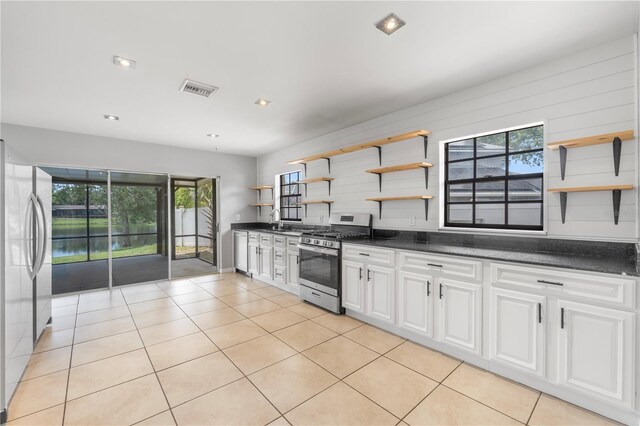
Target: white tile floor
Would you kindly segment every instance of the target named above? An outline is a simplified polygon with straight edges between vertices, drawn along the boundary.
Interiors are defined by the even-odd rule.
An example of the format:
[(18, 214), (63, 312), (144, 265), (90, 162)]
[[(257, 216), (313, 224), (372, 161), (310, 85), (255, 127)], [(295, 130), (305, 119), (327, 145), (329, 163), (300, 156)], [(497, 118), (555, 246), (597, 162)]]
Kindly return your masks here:
[(11, 425), (117, 425), (136, 424), (159, 425), (267, 425), (306, 424), (310, 425), (481, 424), (560, 424), (565, 425), (614, 424), (607, 419), (364, 324), (349, 317), (330, 314), (280, 290), (241, 275), (222, 274), (133, 286), (54, 299), (53, 322), (41, 339), (9, 409)]

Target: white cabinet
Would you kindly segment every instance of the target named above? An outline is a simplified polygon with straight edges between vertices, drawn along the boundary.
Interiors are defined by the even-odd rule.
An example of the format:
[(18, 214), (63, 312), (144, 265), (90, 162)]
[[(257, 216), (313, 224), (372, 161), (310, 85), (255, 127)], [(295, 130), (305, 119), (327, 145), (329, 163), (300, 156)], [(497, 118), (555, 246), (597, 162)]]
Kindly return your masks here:
[(245, 231), (233, 231), (233, 238), (234, 268), (244, 272), (248, 272), (248, 233)]
[(259, 253), (259, 262), (258, 260), (259, 268), (259, 275), (263, 278), (271, 280), (273, 279), (273, 248), (270, 246), (266, 246), (260, 245), (258, 255)]
[(433, 276), (429, 275), (405, 271), (401, 270), (398, 274), (399, 300), (399, 316), (398, 323), (399, 327), (406, 329), (426, 337), (433, 337), (433, 298), (434, 280)]
[(365, 266), (363, 263), (346, 260), (342, 261), (342, 307), (364, 314), (365, 310), (364, 279)]
[(481, 286), (447, 279), (440, 278), (439, 287), (439, 314), (438, 318), (439, 330), (439, 339), (448, 344), (480, 355), (481, 345)]
[(286, 271), (286, 275), (287, 283), (290, 287), (290, 291), (297, 294), (299, 287), (299, 253), (287, 250)]
[(366, 277), (367, 279), (367, 301), (366, 305), (367, 309), (367, 315), (387, 323), (393, 324), (395, 320), (395, 269), (383, 267), (368, 264)]
[(543, 378), (545, 374), (545, 349), (546, 297), (537, 295), (495, 288), (492, 288), (490, 294), (490, 336), (491, 358), (506, 365)]
[(259, 245), (257, 244), (249, 243), (248, 248), (248, 273), (259, 275)]
[(634, 395), (633, 354), (634, 313), (563, 300), (558, 300), (559, 330), (557, 347), (558, 355), (558, 381), (560, 385), (605, 401), (628, 408), (632, 408)]

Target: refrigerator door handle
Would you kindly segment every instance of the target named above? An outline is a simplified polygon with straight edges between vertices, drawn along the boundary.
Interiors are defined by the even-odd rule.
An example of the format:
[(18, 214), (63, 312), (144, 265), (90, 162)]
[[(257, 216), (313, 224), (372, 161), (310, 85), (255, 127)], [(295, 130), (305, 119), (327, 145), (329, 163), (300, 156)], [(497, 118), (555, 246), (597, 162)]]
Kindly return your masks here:
[(32, 219), (32, 215), (36, 200), (35, 195), (30, 194), (24, 216), (24, 233), (23, 231), (24, 238), (25, 264), (29, 278), (33, 280), (36, 274), (34, 269), (35, 263), (33, 257), (33, 242), (30, 240), (33, 232), (31, 225)]
[(48, 227), (46, 221), (46, 215), (44, 209), (44, 205), (40, 197), (36, 195), (35, 200), (36, 213), (38, 226), (38, 244), (39, 252), (37, 253), (36, 260), (34, 264), (34, 273), (38, 274), (44, 264), (48, 240)]

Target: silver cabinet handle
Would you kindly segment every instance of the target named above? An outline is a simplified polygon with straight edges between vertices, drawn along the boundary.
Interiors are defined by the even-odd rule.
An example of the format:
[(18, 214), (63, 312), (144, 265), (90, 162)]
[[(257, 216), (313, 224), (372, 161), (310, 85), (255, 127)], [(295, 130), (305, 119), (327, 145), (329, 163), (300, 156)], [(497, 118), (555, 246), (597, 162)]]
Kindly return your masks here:
[(371, 279), (371, 271), (369, 268), (367, 271), (367, 281), (369, 281), (370, 283)]
[(359, 255), (364, 256), (370, 256), (370, 254), (364, 253), (359, 253)]
[(361, 266), (359, 269), (359, 278), (362, 279), (363, 277), (363, 269)]
[(444, 285), (440, 284), (439, 289), (439, 298), (442, 299), (443, 297), (443, 286)]
[(564, 329), (565, 327), (565, 317), (564, 312), (565, 310), (563, 306), (561, 309), (560, 317), (561, 321), (561, 329)]
[(544, 280), (537, 280), (538, 283), (554, 285), (558, 286), (562, 286), (565, 285), (561, 282), (556, 282)]
[(430, 289), (431, 284), (430, 281), (427, 281), (427, 296), (430, 296), (431, 292)]
[(442, 268), (443, 266), (444, 265), (437, 264), (427, 263), (428, 266), (437, 267)]
[(34, 266), (34, 273), (37, 274), (41, 269), (44, 263), (47, 249), (48, 232), (45, 212), (43, 203), (40, 197), (36, 197), (36, 201), (34, 205), (36, 209), (36, 214), (38, 226), (38, 252), (36, 256), (36, 260)]

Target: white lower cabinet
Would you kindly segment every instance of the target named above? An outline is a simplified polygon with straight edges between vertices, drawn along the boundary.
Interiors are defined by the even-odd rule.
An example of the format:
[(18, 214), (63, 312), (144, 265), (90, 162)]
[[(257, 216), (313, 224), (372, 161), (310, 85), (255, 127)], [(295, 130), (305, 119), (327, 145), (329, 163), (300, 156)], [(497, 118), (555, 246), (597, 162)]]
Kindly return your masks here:
[(365, 264), (360, 262), (345, 260), (342, 263), (342, 306), (351, 310), (391, 324), (395, 324), (395, 269)]
[(366, 274), (367, 284), (367, 295), (366, 312), (369, 316), (390, 324), (394, 324), (395, 320), (395, 270), (391, 268), (381, 267), (380, 266), (368, 265)]
[(634, 326), (634, 313), (563, 300), (558, 300), (559, 329), (557, 348), (558, 364), (558, 381), (561, 386), (628, 408), (632, 408), (634, 396), (634, 377), (633, 373), (634, 353), (633, 340)]
[(403, 328), (426, 337), (433, 337), (433, 299), (434, 279), (431, 275), (415, 273), (401, 270), (398, 274), (399, 304), (399, 316), (398, 323), (399, 327)]
[(273, 248), (270, 246), (264, 246), (260, 245), (259, 250), (259, 275), (263, 278), (271, 280), (273, 279)]
[(546, 297), (537, 295), (495, 288), (491, 288), (490, 295), (490, 355), (492, 359), (513, 368), (541, 377), (545, 376), (545, 349)]
[(298, 294), (299, 290), (299, 253), (297, 252), (287, 251), (286, 272), (286, 278), (289, 288), (293, 293)]
[(456, 347), (478, 354), (481, 350), (481, 329), (482, 321), (481, 302), (482, 286), (451, 280), (440, 277), (439, 288), (439, 313), (438, 317), (439, 333), (439, 340)]
[(255, 244), (249, 243), (248, 248), (248, 273), (259, 275), (259, 245)]

